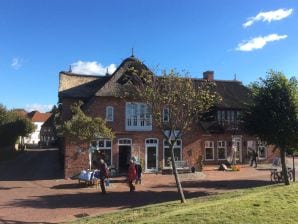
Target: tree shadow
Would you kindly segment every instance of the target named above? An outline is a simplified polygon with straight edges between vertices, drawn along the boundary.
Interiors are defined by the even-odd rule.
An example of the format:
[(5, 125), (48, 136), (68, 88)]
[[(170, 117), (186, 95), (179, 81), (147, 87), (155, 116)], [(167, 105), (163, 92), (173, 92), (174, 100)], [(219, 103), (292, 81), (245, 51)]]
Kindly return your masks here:
[[(109, 192), (105, 195), (103, 195), (99, 192), (95, 192), (74, 194), (45, 195), (45, 196), (32, 197), (31, 199), (18, 199), (10, 203), (8, 206), (17, 207), (29, 207), (39, 209), (48, 209), (71, 208), (104, 208), (119, 209), (132, 208), (146, 205), (159, 203), (171, 201), (179, 200), (178, 193), (175, 191), (163, 191), (159, 192), (151, 191), (141, 191), (139, 192)], [(194, 192), (190, 192), (186, 191), (185, 194), (186, 198), (193, 198), (210, 195), (210, 193), (203, 191)]]
[[(207, 190), (205, 191), (211, 191), (212, 189), (219, 190), (230, 190), (245, 189), (263, 186), (272, 185), (273, 183), (269, 180), (254, 180), (240, 179), (236, 179), (234, 180), (195, 180), (181, 181), (182, 186), (184, 189), (191, 188), (201, 189), (202, 188)], [(169, 188), (169, 185), (157, 185), (153, 187), (156, 188)], [(171, 187), (175, 187), (174, 183)]]
[(17, 221), (13, 220), (3, 219), (0, 217), (0, 223), (9, 224), (53, 224), (50, 222), (36, 222), (28, 221), (30, 222), (21, 221)]

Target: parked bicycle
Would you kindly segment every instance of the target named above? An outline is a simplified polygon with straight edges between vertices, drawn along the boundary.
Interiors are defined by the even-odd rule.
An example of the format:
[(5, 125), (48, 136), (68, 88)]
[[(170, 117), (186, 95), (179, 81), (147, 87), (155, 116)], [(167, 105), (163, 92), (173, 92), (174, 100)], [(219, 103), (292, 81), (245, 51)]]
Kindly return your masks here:
[[(278, 169), (275, 169), (271, 170), (271, 175), (270, 173), (271, 179), (271, 181), (277, 183), (284, 182), (284, 178), (282, 174), (282, 173), (281, 169), (280, 172)], [(288, 177), (290, 181), (293, 180), (293, 169), (288, 167), (287, 169)]]

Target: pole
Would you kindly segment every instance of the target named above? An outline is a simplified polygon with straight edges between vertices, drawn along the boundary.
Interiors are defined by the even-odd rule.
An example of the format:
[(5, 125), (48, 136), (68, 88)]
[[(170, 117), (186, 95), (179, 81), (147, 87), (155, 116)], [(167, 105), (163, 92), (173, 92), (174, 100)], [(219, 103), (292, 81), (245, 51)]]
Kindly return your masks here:
[(292, 157), (293, 159), (293, 182), (295, 182), (295, 160), (294, 162), (295, 158), (295, 154), (293, 153)]

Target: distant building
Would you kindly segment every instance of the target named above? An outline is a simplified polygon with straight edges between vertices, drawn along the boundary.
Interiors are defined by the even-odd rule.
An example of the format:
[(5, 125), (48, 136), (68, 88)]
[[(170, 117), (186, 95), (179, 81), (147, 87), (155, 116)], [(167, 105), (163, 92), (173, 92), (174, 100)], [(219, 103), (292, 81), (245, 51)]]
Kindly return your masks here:
[(40, 141), (41, 145), (46, 147), (54, 145), (57, 139), (56, 131), (54, 121), (54, 114), (52, 114), (47, 121), (42, 124), (40, 132)]
[(27, 144), (38, 144), (40, 141), (40, 134), (41, 126), (50, 118), (51, 114), (52, 113), (41, 113), (38, 111), (33, 111), (27, 114), (27, 115), (29, 119), (33, 122), (36, 127), (35, 131), (29, 135), (29, 136), (24, 139), (24, 143)]

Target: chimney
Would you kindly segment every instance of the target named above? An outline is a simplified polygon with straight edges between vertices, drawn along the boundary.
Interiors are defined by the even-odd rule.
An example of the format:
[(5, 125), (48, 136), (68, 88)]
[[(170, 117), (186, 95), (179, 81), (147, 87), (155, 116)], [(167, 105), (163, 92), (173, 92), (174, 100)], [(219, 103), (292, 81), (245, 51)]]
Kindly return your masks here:
[(213, 81), (214, 79), (214, 71), (208, 71), (210, 70), (203, 72), (203, 79), (210, 81)]

